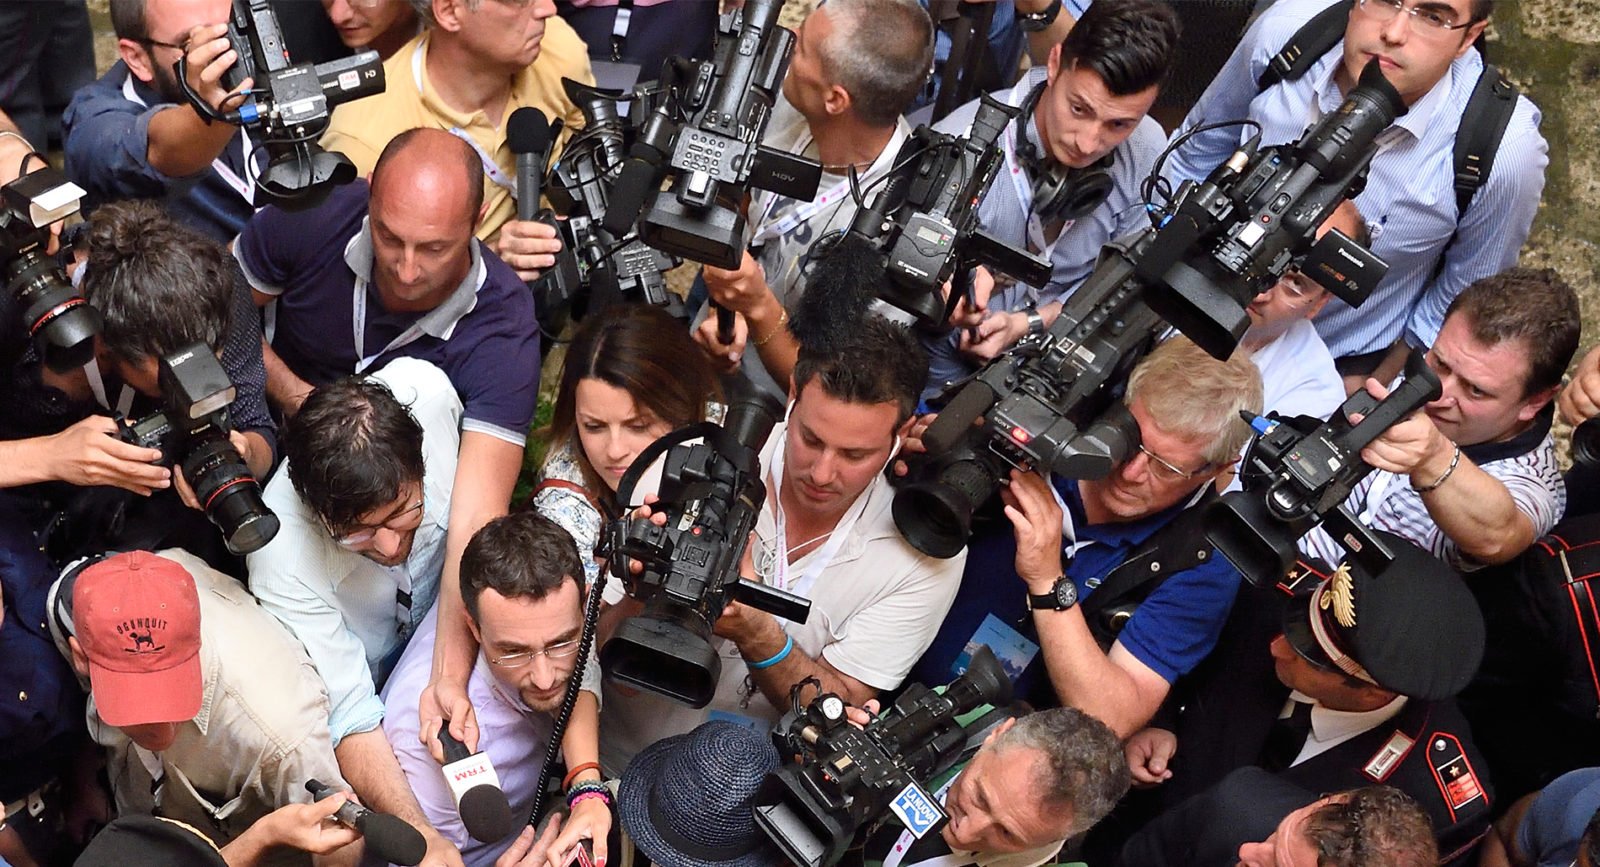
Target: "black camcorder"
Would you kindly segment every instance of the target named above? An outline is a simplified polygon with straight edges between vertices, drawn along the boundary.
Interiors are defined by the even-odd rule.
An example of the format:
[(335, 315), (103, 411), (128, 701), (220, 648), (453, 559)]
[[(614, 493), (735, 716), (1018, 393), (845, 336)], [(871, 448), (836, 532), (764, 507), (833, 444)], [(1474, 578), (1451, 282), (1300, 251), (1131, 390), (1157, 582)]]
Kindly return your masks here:
[(262, 500), (261, 487), (228, 437), (232, 429), (227, 412), (236, 395), (235, 387), (216, 357), (205, 345), (196, 343), (160, 359), (158, 381), (166, 408), (136, 421), (118, 418), (121, 439), (134, 445), (161, 450), (163, 465), (180, 467), (209, 520), (221, 530), (228, 551), (240, 555), (254, 552), (268, 543), (279, 530), (279, 519)]
[(20, 324), (35, 346), (42, 361), (54, 371), (65, 371), (86, 365), (94, 356), (94, 339), (102, 327), (101, 314), (74, 289), (54, 257), (46, 254), (51, 236), (49, 225), (77, 212), (84, 191), (47, 163), (44, 168), (24, 175), (0, 188), (0, 266), (4, 267), (8, 294), (13, 298)]
[(773, 728), (773, 739), (781, 756), (799, 756), (799, 762), (782, 767), (765, 778), (755, 798), (756, 822), (791, 863), (803, 867), (828, 867), (839, 862), (859, 831), (892, 814), (918, 838), (937, 832), (948, 818), (936, 797), (923, 788), (929, 781), (954, 766), (969, 739), (957, 718), (984, 705), (1004, 706), (1011, 701), (1012, 683), (988, 646), (982, 644), (973, 654), (967, 671), (940, 692), (912, 683), (886, 712), (859, 729), (846, 719), (844, 700), (828, 692), (802, 707), (798, 695), (813, 679), (800, 682), (793, 691), (794, 708)]
[(212, 107), (193, 91), (186, 78), (187, 57), (177, 60), (176, 79), (187, 98), (204, 119), (250, 128), (268, 153), (268, 166), (255, 178), (257, 206), (272, 204), (289, 209), (310, 208), (324, 200), (333, 187), (355, 180), (355, 167), (342, 154), (324, 151), (316, 143), (328, 124), (331, 109), (342, 103), (382, 92), (385, 86), (382, 60), (376, 51), (367, 50), (350, 57), (315, 65), (292, 62), (275, 14), (267, 0), (233, 0), (227, 36), (238, 59), (223, 75), (222, 84), (232, 91), (250, 77), (255, 82), (235, 108)]
[[(888, 290), (881, 300), (925, 328), (941, 328), (971, 278), (972, 266), (982, 264), (1034, 286), (1043, 286), (1050, 277), (1050, 262), (1025, 250), (1004, 243), (979, 229), (978, 208), (1003, 163), (999, 137), (1020, 111), (983, 94), (971, 129), (966, 136), (945, 135), (921, 125), (897, 152), (893, 169), (871, 206), (859, 209), (849, 232), (873, 243), (885, 255)], [(941, 296), (945, 282), (956, 280), (947, 300)]]
[(973, 512), (994, 494), (1009, 468), (1039, 468), (1067, 478), (1102, 479), (1133, 454), (1138, 444), (1138, 429), (1122, 404), (1122, 392), (1133, 367), (1154, 345), (1167, 322), (1219, 360), (1231, 356), (1248, 324), (1247, 305), (1299, 258), (1307, 274), (1354, 306), (1360, 304), (1388, 267), (1335, 230), (1314, 242), (1316, 229), (1339, 202), (1361, 190), (1378, 134), (1403, 111), (1402, 102), (1373, 62), (1338, 110), (1323, 117), (1297, 143), (1258, 150), (1253, 141), (1216, 169), (1203, 184), (1180, 186), (1175, 207), (1151, 228), (1107, 244), (1095, 269), (1067, 300), (1057, 320), (1043, 333), (1031, 335), (946, 392), (948, 401), (923, 438), (929, 453), (908, 462), (911, 473), (896, 479), (895, 520), (910, 544), (933, 557), (954, 557), (970, 535)]
[[(1387, 563), (1387, 552), (1381, 542), (1343, 508), (1343, 504), (1373, 468), (1360, 459), (1360, 450), (1398, 423), (1441, 395), (1441, 382), (1415, 350), (1407, 360), (1406, 377), (1382, 402), (1363, 389), (1354, 393), (1326, 422), (1311, 416), (1244, 418), (1259, 433), (1246, 454), (1240, 474), (1243, 490), (1227, 493), (1207, 508), (1207, 537), (1247, 580), (1261, 587), (1279, 582), (1300, 555), (1295, 543), (1314, 527), (1324, 523), (1345, 548), (1377, 574)], [(1350, 421), (1353, 415), (1363, 416), (1357, 424)]]
[[(604, 227), (616, 237), (626, 235), (637, 219), (639, 234), (647, 245), (667, 253), (730, 270), (739, 266), (745, 249), (742, 197), (753, 187), (802, 201), (812, 200), (820, 183), (821, 166), (814, 161), (759, 145), (794, 44), (794, 33), (777, 25), (782, 0), (750, 0), (722, 16), (712, 61), (669, 59), (663, 70), (664, 99), (646, 116), (626, 163), (612, 187)], [(670, 174), (670, 188), (658, 194), (663, 179)]]
[[(739, 563), (766, 497), (758, 454), (776, 422), (777, 407), (757, 394), (731, 405), (724, 426), (701, 422), (666, 435), (639, 454), (619, 484), (618, 502), (629, 503), (638, 479), (664, 453), (665, 457), (655, 510), (666, 513), (665, 526), (626, 516), (612, 522), (607, 542), (611, 574), (626, 583), (629, 594), (645, 603), (643, 613), (625, 620), (599, 652), (605, 674), (623, 683), (648, 689), (699, 709), (713, 698), (721, 673), (721, 661), (711, 643), (713, 625), (733, 599), (796, 623), (805, 623), (811, 604), (802, 598), (740, 576)], [(632, 574), (630, 564), (642, 565), (642, 574)]]

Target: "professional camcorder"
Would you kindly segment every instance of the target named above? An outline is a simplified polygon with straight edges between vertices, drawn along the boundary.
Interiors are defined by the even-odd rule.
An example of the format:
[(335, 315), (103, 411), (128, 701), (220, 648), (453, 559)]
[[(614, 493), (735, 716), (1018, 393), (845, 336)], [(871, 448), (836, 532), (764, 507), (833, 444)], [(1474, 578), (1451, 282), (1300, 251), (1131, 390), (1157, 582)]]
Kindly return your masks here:
[[(679, 259), (649, 246), (637, 238), (615, 235), (603, 226), (609, 205), (609, 188), (623, 165), (625, 149), (634, 132), (620, 114), (623, 93), (598, 89), (564, 77), (562, 84), (568, 96), (582, 111), (586, 123), (567, 144), (559, 160), (551, 167), (546, 192), (555, 212), (566, 219), (553, 221), (563, 246), (556, 266), (548, 271), (534, 287), (542, 324), (552, 333), (559, 333), (566, 319), (577, 320), (619, 302), (645, 303), (663, 307), (675, 317), (685, 318), (681, 299), (667, 288), (664, 274), (681, 263)], [(634, 110), (632, 117), (646, 113), (642, 110)]]
[(1198, 185), (1184, 183), (1170, 212), (1149, 229), (1106, 245), (1095, 271), (1073, 292), (1055, 322), (1044, 333), (1031, 335), (947, 392), (950, 400), (923, 437), (929, 453), (909, 461), (911, 472), (899, 484), (893, 516), (909, 543), (931, 556), (952, 557), (965, 545), (973, 512), (993, 494), (1010, 467), (1036, 467), (1072, 479), (1101, 479), (1132, 454), (1138, 443), (1138, 428), (1121, 404), (1121, 392), (1133, 367), (1153, 346), (1165, 320), (1216, 358), (1229, 358), (1249, 323), (1245, 306), (1299, 258), (1303, 272), (1352, 305), (1360, 305), (1388, 267), (1335, 229), (1314, 243), (1316, 229), (1339, 202), (1361, 190), (1377, 137), (1403, 110), (1403, 103), (1373, 62), (1338, 110), (1325, 116), (1296, 143), (1257, 150), (1255, 138)]
[[(822, 170), (816, 162), (759, 145), (794, 44), (794, 33), (776, 25), (782, 0), (752, 0), (722, 16), (714, 58), (708, 62), (670, 58), (663, 70), (664, 99), (646, 116), (626, 164), (613, 185), (604, 227), (617, 238), (627, 234), (637, 218), (638, 230), (645, 243), (667, 253), (724, 268), (738, 268), (745, 250), (742, 198), (753, 187), (805, 202), (815, 197)], [(672, 176), (668, 191), (656, 195), (666, 175)]]
[(180, 467), (209, 520), (220, 529), (229, 552), (240, 555), (257, 551), (275, 537), (280, 521), (263, 501), (260, 486), (231, 442), (227, 407), (235, 400), (236, 390), (220, 362), (205, 345), (196, 343), (160, 359), (158, 381), (166, 409), (132, 422), (120, 417), (121, 439), (134, 445), (161, 450), (163, 465)]
[[(629, 503), (637, 480), (664, 453), (665, 457), (655, 510), (667, 514), (665, 527), (638, 518), (613, 521), (608, 542), (611, 574), (627, 583), (629, 594), (645, 603), (642, 614), (625, 620), (599, 653), (603, 670), (618, 681), (652, 690), (699, 709), (714, 696), (721, 672), (721, 662), (711, 643), (712, 626), (733, 599), (796, 623), (805, 623), (811, 606), (807, 599), (740, 577), (739, 563), (766, 496), (758, 454), (776, 421), (776, 407), (756, 396), (731, 404), (725, 426), (702, 422), (669, 434), (642, 451), (619, 483), (618, 502)], [(638, 576), (628, 568), (635, 562), (644, 568)]]
[[(333, 187), (355, 180), (355, 167), (342, 154), (324, 151), (316, 144), (327, 125), (331, 109), (345, 102), (382, 92), (385, 84), (381, 57), (371, 49), (350, 57), (315, 65), (291, 62), (281, 29), (268, 0), (233, 0), (227, 36), (239, 59), (223, 74), (222, 83), (231, 91), (250, 78), (255, 82), (235, 108), (212, 107), (191, 88), (186, 78), (187, 57), (176, 63), (176, 80), (191, 104), (205, 119), (246, 127), (268, 155), (268, 165), (256, 180), (256, 205), (274, 204), (293, 209), (312, 207), (324, 200)], [(247, 154), (247, 163), (253, 164), (253, 154)]]
[(101, 314), (84, 300), (72, 286), (58, 263), (45, 252), (51, 237), (49, 225), (77, 212), (84, 191), (50, 166), (22, 176), (0, 188), (0, 263), (4, 268), (8, 293), (14, 298), (18, 319), (43, 360), (52, 370), (63, 371), (86, 365), (94, 354), (94, 338), (102, 326)]
[[(1253, 584), (1268, 586), (1278, 582), (1299, 556), (1296, 542), (1311, 529), (1326, 522), (1331, 533), (1357, 558), (1384, 551), (1382, 544), (1341, 505), (1373, 468), (1361, 460), (1360, 451), (1390, 428), (1441, 395), (1441, 382), (1415, 350), (1408, 360), (1405, 379), (1381, 402), (1363, 389), (1356, 392), (1325, 422), (1314, 417), (1249, 417), (1245, 419), (1259, 434), (1247, 453), (1240, 474), (1243, 490), (1227, 493), (1207, 509), (1207, 537)], [(1365, 563), (1376, 572), (1388, 563), (1382, 558)], [(1363, 416), (1357, 424), (1350, 421), (1351, 415)]]
[[(890, 175), (870, 207), (859, 209), (849, 233), (868, 240), (884, 254), (889, 290), (882, 300), (927, 328), (941, 328), (971, 278), (972, 266), (982, 264), (1034, 286), (1043, 286), (1051, 275), (1048, 261), (1005, 243), (979, 230), (978, 208), (1002, 164), (999, 136), (1020, 111), (984, 94), (968, 135), (951, 137), (921, 125), (900, 148)], [(944, 283), (956, 280), (947, 300), (942, 297)], [(812, 255), (827, 255), (825, 248)]]
[(764, 780), (755, 798), (756, 822), (792, 863), (804, 867), (828, 867), (841, 859), (859, 831), (892, 813), (918, 838), (937, 832), (948, 818), (937, 799), (923, 785), (956, 764), (969, 737), (956, 718), (985, 705), (1005, 705), (1011, 701), (1012, 683), (988, 646), (980, 645), (965, 672), (940, 693), (912, 683), (886, 713), (858, 729), (846, 719), (844, 700), (828, 692), (802, 707), (798, 695), (813, 679), (802, 681), (793, 691), (794, 707), (774, 728), (773, 737), (781, 756), (800, 756), (799, 763), (778, 769)]

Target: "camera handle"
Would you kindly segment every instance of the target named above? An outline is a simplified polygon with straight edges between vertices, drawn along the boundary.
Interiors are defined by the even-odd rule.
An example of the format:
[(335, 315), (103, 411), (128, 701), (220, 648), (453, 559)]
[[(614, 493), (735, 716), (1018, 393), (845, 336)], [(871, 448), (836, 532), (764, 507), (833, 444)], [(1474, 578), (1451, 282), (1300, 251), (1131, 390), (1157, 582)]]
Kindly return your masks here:
[[(208, 103), (195, 91), (186, 78), (188, 65), (186, 53), (174, 63), (174, 70), (178, 86), (186, 99), (208, 126), (214, 121), (236, 126), (241, 126), (254, 121), (259, 117), (255, 104), (250, 102), (243, 103), (238, 111), (223, 112)], [(244, 91), (236, 96), (247, 99), (252, 91)]]
[(1405, 378), (1397, 388), (1380, 402), (1363, 389), (1356, 392), (1338, 411), (1342, 414), (1362, 413), (1365, 417), (1337, 438), (1338, 444), (1353, 453), (1358, 452), (1405, 418), (1440, 396), (1442, 389), (1440, 381), (1427, 364), (1421, 352), (1413, 349), (1406, 362)]

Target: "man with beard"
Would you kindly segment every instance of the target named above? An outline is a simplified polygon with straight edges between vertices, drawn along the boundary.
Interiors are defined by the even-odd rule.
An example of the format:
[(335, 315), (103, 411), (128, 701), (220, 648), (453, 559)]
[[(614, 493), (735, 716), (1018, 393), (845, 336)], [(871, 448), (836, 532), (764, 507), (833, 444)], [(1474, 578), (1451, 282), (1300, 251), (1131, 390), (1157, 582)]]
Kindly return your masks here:
[(235, 236), (253, 210), (253, 175), (261, 168), (256, 146), (239, 127), (206, 121), (184, 98), (173, 65), (186, 55), (188, 85), (214, 108), (238, 99), (220, 80), (239, 58), (226, 39), (230, 0), (111, 0), (110, 9), (120, 59), (101, 79), (77, 92), (62, 120), (67, 174), (88, 193), (85, 211), (100, 203), (133, 198), (162, 199), (180, 220), (223, 242)]
[[(462, 556), (460, 587), (469, 627), (480, 649), (465, 688), (476, 713), (480, 747), (494, 766), (514, 816), (527, 816), (531, 809), (547, 739), (571, 677), (580, 669), (577, 652), (583, 621), (583, 571), (573, 539), (556, 524), (534, 512), (524, 510), (489, 522), (473, 537)], [(420, 741), (418, 705), (432, 666), (435, 617), (429, 617), (399, 662), (387, 688), (384, 730), (430, 823), (460, 848), (467, 865), (490, 865), (514, 838), (484, 843), (469, 839), (440, 767)], [(581, 836), (593, 839), (596, 865), (605, 864), (605, 839), (610, 826), (610, 797), (597, 781), (575, 783), (567, 798), (573, 812), (549, 850), (558, 864)], [(592, 665), (582, 667), (583, 689), (598, 696), (598, 668)], [(567, 763), (577, 772), (586, 768), (568, 752)]]

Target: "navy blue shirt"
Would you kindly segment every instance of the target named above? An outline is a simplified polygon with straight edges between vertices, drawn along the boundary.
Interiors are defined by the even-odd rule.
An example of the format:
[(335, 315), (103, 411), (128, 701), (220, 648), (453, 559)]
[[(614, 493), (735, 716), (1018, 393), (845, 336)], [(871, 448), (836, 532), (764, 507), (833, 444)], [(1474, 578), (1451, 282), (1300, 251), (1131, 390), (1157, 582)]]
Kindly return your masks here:
[[(1015, 570), (1015, 538), (1009, 523), (1002, 523), (969, 541), (967, 562), (958, 594), (934, 641), (907, 679), (927, 684), (944, 683), (964, 669), (970, 656), (969, 645), (988, 644), (1012, 677), (1016, 695), (1040, 707), (1058, 705), (1045, 670), (1034, 621), (1025, 604), (1026, 586)], [(1194, 668), (1215, 646), (1241, 581), (1238, 572), (1226, 559), (1214, 553), (1198, 566), (1171, 575), (1143, 601), (1116, 639), (1135, 657), (1170, 683)], [(1088, 597), (1129, 554), (1183, 511), (1183, 503), (1138, 521), (1088, 525), (1075, 481), (1051, 480), (1066, 503), (1080, 543), (1086, 543), (1073, 556), (1070, 544), (1063, 558), (1066, 574), (1077, 585), (1080, 601)]]
[[(463, 402), (463, 427), (522, 445), (536, 406), (540, 371), (539, 333), (531, 294), (524, 282), (481, 241), (474, 241), (473, 264), (461, 285), (441, 305), (425, 313), (389, 313), (368, 281), (372, 273), (372, 248), (367, 228), (368, 184), (361, 180), (339, 188), (317, 209), (293, 213), (267, 206), (249, 221), (234, 249), (252, 287), (277, 299), (270, 315), (269, 341), (288, 367), (306, 381), (317, 386), (347, 375), (378, 369), (397, 357), (413, 357), (435, 364), (447, 374)], [(356, 322), (364, 321), (358, 341)]]
[(46, 623), (46, 598), (55, 574), (29, 531), (29, 525), (8, 497), (0, 496), (0, 586), (3, 590), (3, 621), (0, 625), (0, 803), (19, 799), (58, 775), (86, 739), (83, 693), (73, 672), (56, 649)]
[[(85, 215), (99, 204), (128, 199), (162, 199), (175, 218), (221, 241), (231, 241), (254, 211), (246, 184), (246, 140), (237, 132), (211, 167), (194, 176), (171, 178), (151, 166), (148, 159), (149, 125), (155, 114), (172, 105), (153, 89), (131, 75), (125, 63), (118, 61), (103, 77), (76, 92), (63, 117), (63, 128), (66, 174), (86, 191)], [(262, 155), (254, 155), (259, 167)]]

